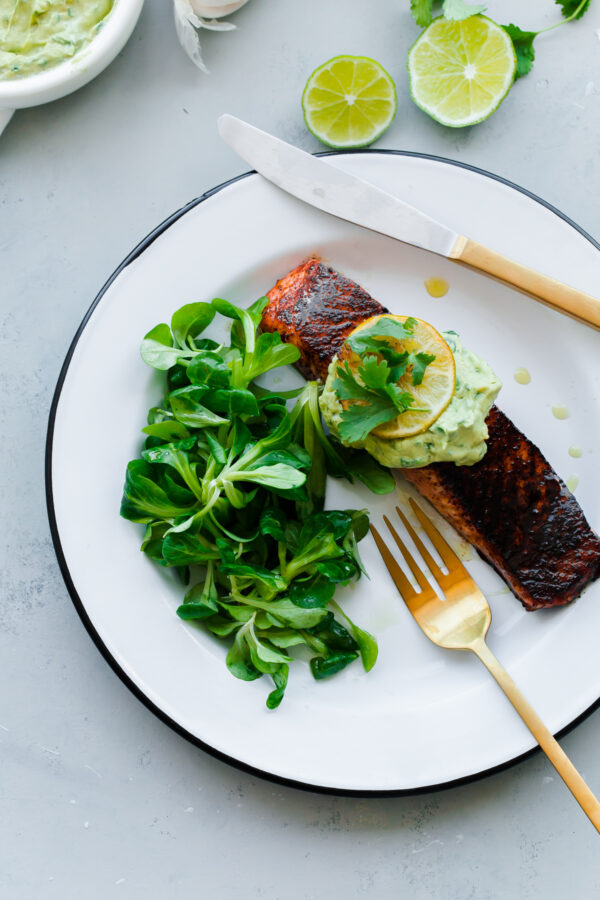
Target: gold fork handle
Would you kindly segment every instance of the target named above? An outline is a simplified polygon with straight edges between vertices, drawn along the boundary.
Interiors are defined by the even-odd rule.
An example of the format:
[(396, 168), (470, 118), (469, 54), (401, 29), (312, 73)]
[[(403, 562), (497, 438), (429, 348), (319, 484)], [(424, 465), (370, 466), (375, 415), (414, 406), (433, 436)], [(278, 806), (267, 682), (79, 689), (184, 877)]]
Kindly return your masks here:
[(470, 647), (488, 669), (533, 735), (548, 758), (596, 829), (600, 833), (600, 803), (550, 732), (508, 674), (500, 664), (485, 642), (483, 639), (475, 643)]

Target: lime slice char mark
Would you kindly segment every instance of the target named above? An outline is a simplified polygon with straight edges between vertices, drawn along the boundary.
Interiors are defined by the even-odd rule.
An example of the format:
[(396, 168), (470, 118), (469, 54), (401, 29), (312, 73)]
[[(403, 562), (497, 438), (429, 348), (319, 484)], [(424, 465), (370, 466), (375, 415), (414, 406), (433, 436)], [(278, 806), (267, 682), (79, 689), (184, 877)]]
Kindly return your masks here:
[(318, 67), (308, 79), (302, 97), (302, 106), (306, 125), (317, 138), (328, 146), (338, 149), (364, 147), (376, 141), (390, 125), (396, 113), (397, 103), (395, 86), (392, 79), (379, 63), (367, 57), (338, 56)]
[(476, 124), (488, 118), (498, 107), (513, 85), (516, 69), (516, 55), (511, 38), (503, 28), (484, 16), (476, 15), (461, 21), (451, 21), (441, 17), (434, 20), (411, 47), (408, 57), (411, 96), (416, 104), (438, 122), (451, 127), (461, 127)]

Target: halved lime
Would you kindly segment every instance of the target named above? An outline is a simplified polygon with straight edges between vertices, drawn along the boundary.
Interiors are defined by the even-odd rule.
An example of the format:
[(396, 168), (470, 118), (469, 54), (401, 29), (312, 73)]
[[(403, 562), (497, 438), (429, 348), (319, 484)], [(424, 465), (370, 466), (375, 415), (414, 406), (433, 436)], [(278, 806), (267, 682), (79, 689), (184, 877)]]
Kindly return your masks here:
[(415, 103), (438, 122), (451, 127), (462, 127), (479, 123), (489, 117), (504, 99), (513, 83), (516, 69), (516, 55), (511, 38), (503, 28), (484, 16), (476, 15), (460, 21), (453, 21), (440, 17), (434, 20), (411, 47), (408, 57), (411, 95)]
[(374, 142), (391, 124), (397, 108), (396, 90), (392, 79), (379, 63), (367, 57), (338, 56), (321, 65), (310, 76), (302, 94), (302, 106), (307, 127), (322, 142), (335, 149), (364, 147)]

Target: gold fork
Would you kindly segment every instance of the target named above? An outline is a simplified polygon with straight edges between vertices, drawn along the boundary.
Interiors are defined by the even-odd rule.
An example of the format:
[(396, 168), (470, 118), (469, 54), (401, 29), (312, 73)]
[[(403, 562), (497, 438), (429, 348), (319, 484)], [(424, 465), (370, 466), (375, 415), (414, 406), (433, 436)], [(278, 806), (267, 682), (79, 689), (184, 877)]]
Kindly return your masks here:
[(487, 668), (521, 717), (596, 829), (600, 832), (600, 804), (553, 736), (487, 646), (485, 639), (491, 620), (491, 611), (487, 600), (449, 545), (418, 505), (410, 498), (411, 507), (449, 571), (445, 574), (437, 564), (400, 508), (395, 507), (407, 531), (446, 598), (443, 602), (433, 589), (386, 515), (384, 520), (420, 588), (415, 590), (375, 527), (371, 524), (371, 531), (387, 568), (410, 612), (429, 639), (443, 648), (472, 651)]

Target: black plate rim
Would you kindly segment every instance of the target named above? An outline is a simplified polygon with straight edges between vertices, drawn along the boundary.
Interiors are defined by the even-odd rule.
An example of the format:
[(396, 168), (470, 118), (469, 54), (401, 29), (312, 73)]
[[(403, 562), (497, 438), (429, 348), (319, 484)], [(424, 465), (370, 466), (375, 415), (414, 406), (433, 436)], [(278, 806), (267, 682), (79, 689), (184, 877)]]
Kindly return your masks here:
[[(155, 240), (188, 211), (233, 184), (257, 173), (249, 171), (219, 184), (186, 204), (169, 216), (139, 242), (109, 277), (92, 302), (73, 338), (60, 371), (49, 414), (45, 452), (45, 483), (47, 511), (52, 540), (62, 576), (74, 606), (86, 630), (104, 659), (123, 683), (152, 713), (179, 735), (215, 758), (249, 774), (279, 785), (326, 795), (366, 798), (377, 798), (421, 795), (470, 784), (504, 771), (540, 752), (539, 745), (496, 766), (445, 782), (413, 788), (377, 790), (366, 790), (335, 788), (283, 777), (243, 762), (215, 748), (186, 730), (148, 698), (119, 665), (102, 640), (89, 617), (74, 585), (62, 547), (55, 514), (52, 480), (52, 457), (54, 432), (57, 410), (62, 390), (76, 346), (92, 314), (111, 285), (126, 267), (139, 257)], [(532, 192), (501, 176), (470, 164), (444, 157), (412, 151), (388, 149), (361, 149), (338, 152), (330, 151), (314, 154), (318, 156), (364, 154), (412, 157), (433, 161), (464, 169), (489, 178), (515, 190), (538, 203), (572, 227), (599, 251), (600, 243), (564, 213)], [(554, 736), (559, 739), (570, 732), (600, 707), (600, 697)]]

